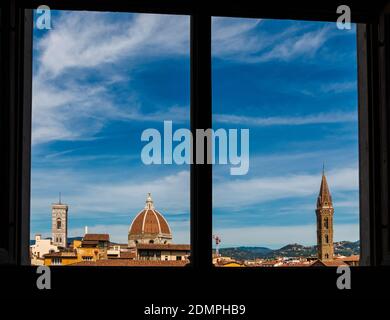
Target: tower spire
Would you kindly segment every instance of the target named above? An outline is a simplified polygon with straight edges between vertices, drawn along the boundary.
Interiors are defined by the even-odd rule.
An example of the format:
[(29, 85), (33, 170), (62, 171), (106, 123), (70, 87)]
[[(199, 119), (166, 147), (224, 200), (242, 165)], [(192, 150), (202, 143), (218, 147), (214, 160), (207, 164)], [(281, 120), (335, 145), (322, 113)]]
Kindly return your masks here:
[(320, 207), (324, 205), (332, 205), (332, 198), (329, 189), (326, 177), (323, 168), (323, 171), (320, 189), (318, 197), (317, 206), (318, 207)]
[(332, 199), (325, 174), (324, 165), (323, 166), (322, 179), (319, 193), (317, 201), (316, 215), (317, 219), (317, 244), (318, 258), (321, 260), (332, 260), (334, 255), (333, 238), (333, 218), (334, 210), (332, 202)]

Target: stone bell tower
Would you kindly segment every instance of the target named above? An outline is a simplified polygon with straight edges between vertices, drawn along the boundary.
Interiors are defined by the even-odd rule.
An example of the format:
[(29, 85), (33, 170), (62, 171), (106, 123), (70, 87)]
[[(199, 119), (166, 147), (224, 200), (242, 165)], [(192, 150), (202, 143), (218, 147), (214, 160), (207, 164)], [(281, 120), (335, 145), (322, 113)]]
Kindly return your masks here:
[(317, 243), (318, 259), (323, 260), (333, 260), (334, 253), (333, 234), (333, 218), (334, 210), (332, 200), (332, 198), (328, 187), (327, 180), (323, 169), (322, 178), (319, 195), (317, 201), (316, 215), (317, 219)]
[(68, 204), (61, 204), (61, 194), (60, 194), (58, 203), (52, 204), (52, 244), (58, 246), (66, 248), (67, 244), (68, 220)]

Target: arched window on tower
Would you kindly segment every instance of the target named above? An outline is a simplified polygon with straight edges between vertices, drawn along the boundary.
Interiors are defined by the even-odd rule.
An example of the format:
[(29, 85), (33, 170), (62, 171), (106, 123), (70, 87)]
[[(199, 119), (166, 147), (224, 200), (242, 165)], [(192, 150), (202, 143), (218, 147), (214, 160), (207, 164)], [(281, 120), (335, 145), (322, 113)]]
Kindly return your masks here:
[(325, 243), (329, 243), (329, 239), (328, 235), (325, 235)]
[(327, 216), (324, 220), (324, 225), (325, 229), (328, 229), (329, 227), (329, 221)]
[(154, 244), (154, 240), (150, 240), (149, 242), (150, 244)]
[(61, 229), (61, 220), (59, 217), (57, 220), (57, 229)]

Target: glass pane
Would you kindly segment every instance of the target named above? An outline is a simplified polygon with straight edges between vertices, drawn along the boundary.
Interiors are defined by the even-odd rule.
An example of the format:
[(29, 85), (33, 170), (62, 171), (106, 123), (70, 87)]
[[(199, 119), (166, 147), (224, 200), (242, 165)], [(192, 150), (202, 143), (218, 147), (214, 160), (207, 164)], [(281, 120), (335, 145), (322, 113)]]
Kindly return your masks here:
[(141, 154), (152, 140), (147, 129), (162, 135), (167, 126), (189, 128), (189, 17), (146, 14), (52, 11), (48, 29), (45, 24), (49, 21), (39, 20), (44, 13), (35, 12), (33, 75), (32, 169), (31, 214), (31, 240), (32, 264), (63, 265), (131, 266), (135, 265), (160, 266), (184, 266), (187, 262), (190, 251), (189, 238), (189, 165), (151, 165)]
[[(349, 30), (339, 30), (335, 23), (227, 18), (213, 18), (212, 35), (213, 65), (213, 129), (238, 129), (239, 153), (244, 151), (241, 129), (249, 129), (249, 168), (247, 172), (244, 157), (234, 165), (230, 160), (226, 166), (218, 163), (219, 150), (216, 150), (216, 164), (213, 170), (213, 201), (214, 263), (220, 266), (293, 266), (358, 264), (359, 255), (359, 210), (356, 33), (356, 25)], [(238, 174), (234, 175), (231, 169), (242, 166)], [(234, 136), (228, 136), (230, 147), (231, 139), (236, 140)]]

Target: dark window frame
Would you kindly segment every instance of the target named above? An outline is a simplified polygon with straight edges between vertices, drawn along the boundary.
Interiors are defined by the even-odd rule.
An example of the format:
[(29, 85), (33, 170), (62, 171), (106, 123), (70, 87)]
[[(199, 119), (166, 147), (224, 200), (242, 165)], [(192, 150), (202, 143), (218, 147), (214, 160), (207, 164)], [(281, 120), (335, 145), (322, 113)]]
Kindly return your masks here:
[[(131, 0), (123, 1), (101, 0), (48, 0), (44, 2), (52, 9), (102, 11), (115, 11), (191, 15), (191, 109), (190, 114), (191, 130), (212, 128), (211, 79), (211, 16), (220, 16), (325, 21), (337, 21), (336, 7), (341, 4), (351, 5), (353, 22), (360, 23), (357, 28), (359, 96), (359, 143), (361, 264), (366, 265), (377, 265), (390, 264), (389, 189), (390, 172), (387, 155), (390, 140), (388, 127), (390, 96), (390, 30), (389, 7), (384, 7), (385, 1), (365, 4), (355, 1), (328, 1), (318, 4), (304, 2), (282, 5), (278, 3), (268, 4), (256, 4), (249, 0), (214, 2), (205, 6), (201, 1), (183, 0)], [(0, 264), (29, 265), (30, 209), (31, 96), (32, 78), (32, 10), (42, 4), (35, 0), (9, 0), (1, 2), (1, 75), (0, 146), (2, 154), (0, 201)], [(199, 270), (212, 268), (212, 165), (193, 165), (191, 167), (191, 266)]]

